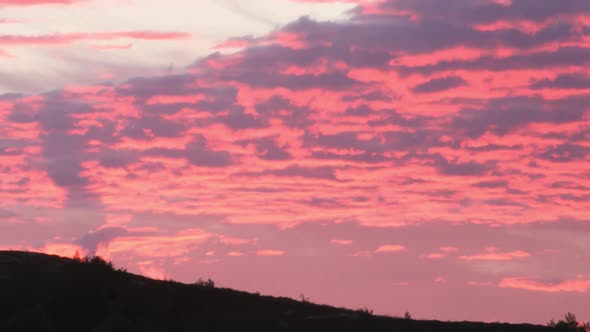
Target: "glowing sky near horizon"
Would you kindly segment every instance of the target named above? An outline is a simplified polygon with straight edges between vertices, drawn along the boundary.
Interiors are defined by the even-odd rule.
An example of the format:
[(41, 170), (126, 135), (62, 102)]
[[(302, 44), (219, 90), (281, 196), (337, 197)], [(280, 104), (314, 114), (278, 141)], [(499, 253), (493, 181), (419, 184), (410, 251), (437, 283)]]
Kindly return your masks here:
[(0, 248), (33, 250), (70, 256), (77, 250), (104, 256), (136, 273), (188, 282), (207, 276), (223, 286), (275, 295), (298, 297), (302, 292), (314, 302), (357, 308), (368, 307), (380, 314), (400, 315), (407, 310), (418, 318), (546, 323), (570, 310), (585, 320), (590, 299), (590, 175), (590, 2), (586, 0), (384, 0), (380, 1), (280, 0), (247, 1), (131, 0), (0, 0)]

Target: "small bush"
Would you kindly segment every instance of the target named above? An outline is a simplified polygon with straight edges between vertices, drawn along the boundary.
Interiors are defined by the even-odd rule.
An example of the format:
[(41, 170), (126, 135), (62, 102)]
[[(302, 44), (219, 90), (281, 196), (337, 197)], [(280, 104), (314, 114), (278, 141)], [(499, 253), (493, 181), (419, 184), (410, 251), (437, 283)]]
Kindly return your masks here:
[(366, 307), (359, 309), (358, 311), (363, 314), (366, 315), (372, 316), (373, 314), (373, 310)]
[(201, 278), (194, 283), (194, 285), (202, 287), (215, 288), (215, 283), (212, 279), (208, 278), (207, 280), (204, 280)]
[(305, 303), (309, 303), (310, 301), (309, 297), (305, 297), (303, 293), (301, 295), (300, 293), (300, 298), (301, 302)]
[(95, 256), (89, 257), (85, 257), (84, 261), (87, 263), (98, 266), (104, 267), (109, 269), (114, 270), (114, 266), (111, 260), (108, 261), (99, 256), (93, 255)]
[(578, 321), (574, 313), (569, 312), (563, 317), (565, 318), (556, 322), (552, 319), (548, 324), (548, 326), (552, 327), (561, 332), (586, 332), (590, 331), (590, 322), (578, 322)]
[[(86, 256), (82, 258), (80, 255), (79, 251), (76, 251), (73, 257), (73, 260), (77, 262), (82, 263), (89, 264), (97, 266), (101, 266), (111, 270), (115, 270), (114, 264), (109, 259), (108, 261), (101, 257), (93, 253), (91, 256)], [(124, 269), (117, 269), (117, 271), (122, 271), (126, 272), (126, 270)]]
[(406, 311), (404, 315), (404, 319), (411, 320), (412, 318), (411, 314), (407, 311)]

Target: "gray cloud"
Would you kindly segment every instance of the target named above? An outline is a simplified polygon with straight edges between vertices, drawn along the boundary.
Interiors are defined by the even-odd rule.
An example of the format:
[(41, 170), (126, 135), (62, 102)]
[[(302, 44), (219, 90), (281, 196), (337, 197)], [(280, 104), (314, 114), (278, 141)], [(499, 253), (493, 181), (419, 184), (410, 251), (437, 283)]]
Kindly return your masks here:
[(417, 93), (428, 93), (439, 92), (448, 90), (467, 85), (467, 83), (462, 77), (456, 76), (448, 76), (441, 78), (433, 79), (418, 85), (413, 88), (413, 91)]

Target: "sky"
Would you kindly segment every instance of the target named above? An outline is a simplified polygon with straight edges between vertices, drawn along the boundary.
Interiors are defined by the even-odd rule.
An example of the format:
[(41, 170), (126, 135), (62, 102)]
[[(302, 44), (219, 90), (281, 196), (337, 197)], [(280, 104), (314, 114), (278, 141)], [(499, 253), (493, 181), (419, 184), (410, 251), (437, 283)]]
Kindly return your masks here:
[(571, 310), (582, 320), (590, 320), (590, 71), (590, 2), (586, 0), (259, 0), (0, 0), (0, 248), (38, 251), (66, 256), (96, 253), (131, 271), (155, 278), (192, 282), (200, 278), (213, 278), (217, 285), (275, 296), (308, 297), (311, 301), (356, 309), (366, 307), (378, 314), (402, 316), (405, 311), (423, 319), (527, 322), (545, 324)]

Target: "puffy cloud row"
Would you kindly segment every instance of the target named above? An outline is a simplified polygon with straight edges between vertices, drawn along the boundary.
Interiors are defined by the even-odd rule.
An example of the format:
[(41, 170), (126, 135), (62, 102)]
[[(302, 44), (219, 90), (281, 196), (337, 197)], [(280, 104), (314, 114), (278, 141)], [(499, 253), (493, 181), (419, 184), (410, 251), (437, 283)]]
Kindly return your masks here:
[[(229, 275), (245, 268), (245, 260), (276, 259), (287, 273), (306, 274), (291, 267), (303, 261), (318, 268), (328, 260), (338, 262), (343, 288), (364, 278), (353, 271), (381, 271), (378, 287), (408, 286), (411, 278), (424, 281), (429, 294), (443, 287), (454, 295), (467, 285), (500, 302), (493, 292), (514, 292), (514, 288), (532, 290), (534, 294), (586, 292), (586, 270), (568, 256), (575, 249), (587, 252), (585, 223), (590, 219), (590, 137), (587, 63), (588, 59), (586, 2), (510, 1), (416, 1), (359, 2), (349, 20), (326, 22), (303, 18), (263, 36), (235, 38), (218, 47), (240, 46), (234, 53), (214, 53), (195, 61), (181, 74), (134, 78), (118, 84), (106, 83), (70, 87), (33, 96), (9, 95), (0, 96), (0, 226), (15, 236), (51, 229), (47, 236), (16, 244), (60, 253), (75, 247), (103, 251), (124, 261), (140, 257), (142, 271), (161, 276), (170, 274), (187, 277), (189, 264), (212, 266), (212, 271), (245, 288), (252, 286)], [(324, 289), (321, 297), (347, 305), (336, 290)], [(384, 264), (391, 259), (408, 268), (405, 272)], [(545, 259), (550, 259), (557, 272), (547, 276)], [(322, 245), (308, 246), (294, 237), (313, 242), (320, 236)], [(466, 297), (456, 308), (469, 308)], [(268, 272), (279, 281), (282, 272)], [(541, 237), (539, 244), (529, 239), (532, 235)], [(5, 36), (0, 43), (16, 40)]]

